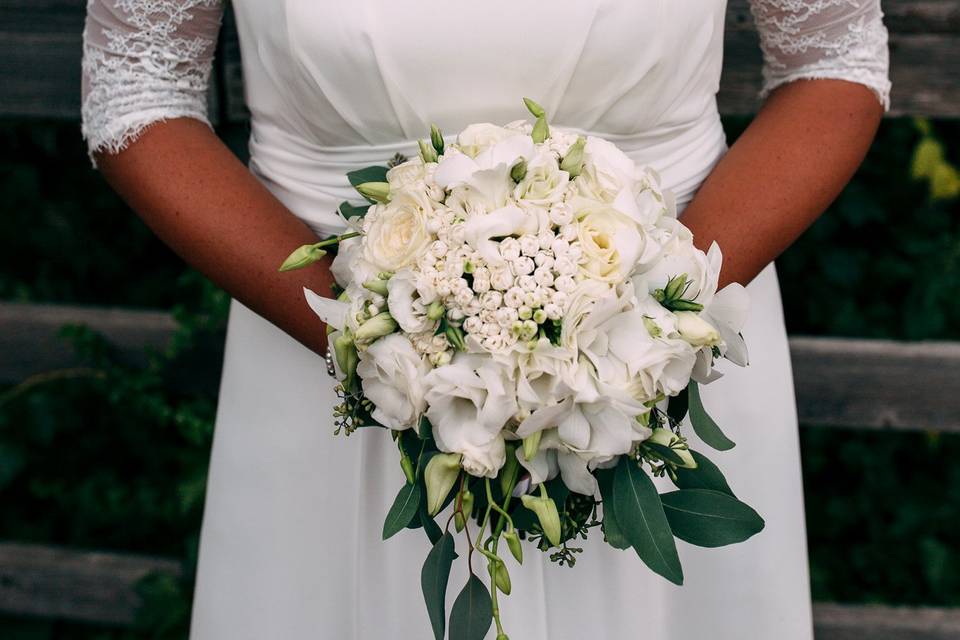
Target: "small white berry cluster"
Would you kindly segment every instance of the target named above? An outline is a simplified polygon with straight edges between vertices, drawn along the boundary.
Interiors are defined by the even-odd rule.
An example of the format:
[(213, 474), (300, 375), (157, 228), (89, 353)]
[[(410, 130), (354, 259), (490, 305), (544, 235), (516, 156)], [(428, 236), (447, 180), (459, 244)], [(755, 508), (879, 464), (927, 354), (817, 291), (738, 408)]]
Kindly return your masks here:
[[(506, 351), (518, 343), (536, 339), (545, 323), (560, 320), (569, 294), (575, 289), (582, 253), (578, 240), (578, 229), (568, 205), (560, 202), (549, 209), (550, 225), (539, 233), (505, 237), (496, 243), (499, 261), (490, 262), (463, 240), (463, 225), (460, 220), (439, 228), (436, 239), (418, 262), (419, 279), (417, 287), (421, 294), (438, 300), (443, 304), (449, 320), (461, 325), (469, 348), (491, 352)], [(424, 353), (432, 353), (421, 344), (416, 345)]]

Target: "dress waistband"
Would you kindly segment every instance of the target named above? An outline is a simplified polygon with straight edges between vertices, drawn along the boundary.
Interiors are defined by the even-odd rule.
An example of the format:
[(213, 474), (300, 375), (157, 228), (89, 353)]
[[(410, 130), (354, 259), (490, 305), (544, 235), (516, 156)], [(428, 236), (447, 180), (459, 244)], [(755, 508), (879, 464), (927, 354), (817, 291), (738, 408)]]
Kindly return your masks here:
[[(251, 126), (250, 147), (250, 169), (287, 207), (320, 235), (330, 235), (343, 230), (343, 222), (335, 212), (341, 201), (358, 198), (345, 176), (346, 172), (377, 164), (384, 164), (397, 154), (412, 157), (419, 152), (416, 139), (376, 145), (327, 146), (313, 144), (302, 136), (293, 134), (270, 123), (254, 121)], [(615, 144), (638, 164), (650, 166), (660, 174), (663, 188), (674, 192), (679, 208), (685, 206), (726, 149), (726, 140), (718, 114), (715, 107), (697, 119), (680, 125), (632, 134), (605, 134), (564, 127), (573, 132), (605, 138)]]

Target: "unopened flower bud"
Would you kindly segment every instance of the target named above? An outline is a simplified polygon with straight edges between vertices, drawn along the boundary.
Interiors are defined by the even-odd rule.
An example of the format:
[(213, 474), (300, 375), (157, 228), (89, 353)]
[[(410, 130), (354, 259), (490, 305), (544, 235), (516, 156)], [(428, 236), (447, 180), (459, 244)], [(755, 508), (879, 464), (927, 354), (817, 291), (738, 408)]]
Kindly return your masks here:
[(361, 343), (366, 343), (371, 342), (378, 338), (392, 333), (397, 330), (398, 326), (396, 322), (389, 312), (382, 312), (365, 321), (356, 331), (354, 337), (356, 342)]
[(420, 155), (424, 163), (434, 163), (438, 161), (438, 154), (435, 148), (431, 144), (424, 140), (420, 139), (418, 143)]
[(291, 253), (280, 266), (279, 271), (284, 272), (302, 268), (315, 263), (328, 253), (318, 245), (321, 243), (302, 245)]
[(521, 500), (524, 506), (534, 512), (537, 516), (544, 535), (551, 545), (556, 546), (560, 545), (561, 529), (559, 514), (555, 503), (551, 498), (542, 496), (534, 496), (529, 494), (521, 496)]
[(583, 165), (583, 156), (586, 140), (583, 136), (579, 136), (576, 141), (569, 149), (560, 164), (560, 169), (568, 172), (571, 179), (576, 177), (581, 173)]
[(427, 500), (428, 512), (432, 517), (438, 514), (445, 500), (460, 474), (461, 454), (445, 453), (438, 453), (431, 458), (424, 470), (424, 481), (427, 491)]
[(389, 202), (389, 198), (390, 186), (388, 182), (366, 182), (357, 185), (355, 188), (364, 197), (375, 202), (383, 204)]
[(522, 564), (523, 560), (523, 554), (521, 542), (517, 533), (514, 529), (503, 534), (503, 537), (511, 553), (518, 563)]

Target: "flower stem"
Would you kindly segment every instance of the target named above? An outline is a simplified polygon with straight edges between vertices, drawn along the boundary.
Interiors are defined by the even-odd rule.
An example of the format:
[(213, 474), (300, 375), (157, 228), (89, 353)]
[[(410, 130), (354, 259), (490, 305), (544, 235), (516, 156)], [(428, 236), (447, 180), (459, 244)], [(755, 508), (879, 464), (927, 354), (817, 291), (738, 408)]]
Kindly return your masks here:
[(313, 246), (320, 247), (324, 247), (333, 245), (339, 243), (344, 240), (362, 235), (361, 232), (350, 232), (345, 234), (340, 235), (318, 242)]

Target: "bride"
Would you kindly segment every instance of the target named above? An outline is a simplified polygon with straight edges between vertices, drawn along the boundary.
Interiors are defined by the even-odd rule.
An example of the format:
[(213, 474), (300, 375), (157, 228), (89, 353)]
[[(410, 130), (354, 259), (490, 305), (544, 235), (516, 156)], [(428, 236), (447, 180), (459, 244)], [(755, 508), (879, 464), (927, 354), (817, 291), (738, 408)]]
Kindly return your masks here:
[(326, 293), (332, 280), (328, 262), (283, 275), (276, 268), (293, 248), (343, 228), (334, 209), (351, 194), (344, 172), (385, 161), (398, 152), (412, 157), (431, 121), (450, 132), (476, 121), (506, 122), (524, 117), (522, 95), (544, 104), (553, 122), (611, 139), (639, 163), (653, 166), (673, 193), (701, 249), (716, 240), (725, 254), (720, 283), (748, 283), (753, 307), (746, 330), (752, 361), (704, 390), (704, 402), (739, 446), (717, 458), (736, 493), (766, 517), (766, 531), (741, 545), (708, 551), (679, 543), (687, 584), (678, 588), (648, 571), (635, 555), (614, 550), (593, 536), (574, 571), (554, 565), (545, 554), (530, 553), (522, 567), (511, 568), (516, 593), (501, 604), (514, 640), (627, 639), (803, 640), (812, 638), (796, 416), (789, 356), (773, 260), (828, 206), (861, 162), (888, 101), (887, 40), (879, 0), (751, 0), (764, 54), (764, 106), (729, 151), (716, 107), (726, 9), (724, 0), (390, 1), (234, 0), (251, 124), (249, 167), (241, 164), (213, 134), (206, 118), (206, 89), (223, 9), (222, 0), (89, 0), (84, 40), (83, 130), (92, 158), (112, 186), (166, 243), (233, 296), (203, 525), (191, 636), (195, 640), (419, 639), (432, 637), (417, 581), (428, 540), (412, 532), (380, 542), (381, 523), (402, 478), (391, 439), (363, 430), (342, 443), (324, 421), (336, 399), (324, 360), (325, 334), (302, 297), (303, 286)]

